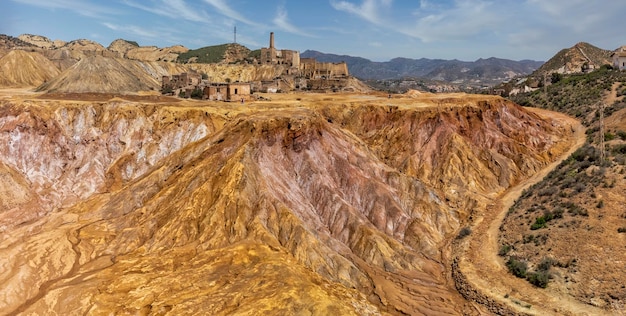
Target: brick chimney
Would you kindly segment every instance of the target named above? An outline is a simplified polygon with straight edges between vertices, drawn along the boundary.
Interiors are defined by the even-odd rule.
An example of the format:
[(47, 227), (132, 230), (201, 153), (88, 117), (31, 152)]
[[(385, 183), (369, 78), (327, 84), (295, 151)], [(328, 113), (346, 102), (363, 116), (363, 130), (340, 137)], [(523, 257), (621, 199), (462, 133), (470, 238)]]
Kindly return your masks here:
[(272, 32), (270, 32), (270, 39), (269, 48), (274, 48), (274, 33)]

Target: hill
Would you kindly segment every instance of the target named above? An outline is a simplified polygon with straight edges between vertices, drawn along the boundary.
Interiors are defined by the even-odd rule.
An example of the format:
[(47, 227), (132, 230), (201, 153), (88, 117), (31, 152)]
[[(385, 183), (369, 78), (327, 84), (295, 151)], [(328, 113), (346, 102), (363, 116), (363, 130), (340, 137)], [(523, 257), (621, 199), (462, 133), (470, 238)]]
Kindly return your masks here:
[(182, 68), (176, 69), (177, 65), (165, 63), (133, 61), (127, 59), (93, 56), (91, 57), (83, 58), (58, 76), (37, 88), (38, 91), (83, 93), (89, 92), (94, 93), (135, 93), (139, 91), (159, 90), (161, 86), (160, 78), (164, 75), (168, 75), (173, 72), (185, 72)]
[(122, 39), (116, 39), (106, 48), (110, 51), (117, 53), (117, 57), (121, 57), (141, 61), (164, 61), (175, 62), (178, 60), (179, 54), (190, 51), (187, 48), (181, 45), (177, 45), (169, 47), (160, 48), (155, 46), (139, 46), (139, 44), (133, 41), (129, 41)]
[(22, 41), (28, 43), (33, 46), (36, 47), (48, 49), (60, 48), (67, 44), (66, 42), (59, 40), (53, 41), (46, 37), (45, 36), (29, 34), (23, 34), (17, 37)]
[(21, 40), (21, 39), (3, 34), (0, 34), (0, 49), (12, 49), (18, 47), (36, 47), (32, 44)]
[(516, 61), (496, 58), (480, 59), (473, 62), (467, 62), (456, 60), (395, 58), (387, 62), (373, 62), (364, 58), (341, 55), (327, 54), (315, 51), (307, 50), (300, 55), (304, 57), (313, 57), (320, 61), (331, 62), (345, 61), (348, 65), (351, 74), (362, 79), (373, 79), (377, 80), (390, 79), (400, 79), (410, 77), (416, 77), (422, 79), (445, 81), (450, 83), (465, 84), (477, 86), (495, 84), (514, 77), (531, 73), (539, 67), (543, 62), (526, 60)]
[(28, 52), (20, 50), (12, 50), (0, 58), (0, 86), (7, 87), (20, 87), (37, 86), (54, 78), (60, 73), (59, 69), (49, 60), (42, 55), (36, 52)]
[(120, 53), (120, 57), (124, 57), (124, 56), (128, 51), (139, 47), (138, 43), (134, 41), (130, 41), (122, 39), (116, 39), (106, 48), (111, 51)]
[[(0, 131), (0, 159), (27, 180), (13, 179), (28, 186), (18, 189), (41, 199), (42, 212), (28, 208), (19, 213), (0, 213), (8, 224), (1, 228), (0, 256), (6, 259), (0, 279), (0, 311), (29, 314), (104, 313), (120, 314), (151, 313), (191, 314), (209, 311), (217, 315), (240, 313), (260, 314), (421, 315), (481, 315), (481, 308), (462, 299), (448, 275), (449, 255), (446, 249), (474, 214), (484, 209), (493, 196), (545, 165), (566, 143), (569, 127), (536, 115), (508, 101), (490, 96), (412, 94), (388, 99), (386, 95), (285, 94), (272, 101), (256, 101), (249, 104), (218, 104), (183, 101), (173, 104), (146, 104), (123, 101), (84, 102), (14, 97), (0, 100), (0, 120), (6, 122)], [(20, 141), (10, 143), (17, 133)]]
[(612, 63), (610, 55), (613, 51), (598, 48), (588, 43), (580, 42), (573, 46), (560, 51), (533, 73), (533, 76), (542, 76), (543, 74), (562, 73), (560, 74), (580, 73), (588, 69), (596, 69), (604, 65), (609, 65)]
[(182, 63), (229, 63), (237, 61), (241, 61), (249, 57), (251, 51), (247, 48), (239, 44), (232, 43), (230, 44), (226, 44), (204, 47), (197, 49), (190, 50), (179, 55), (178, 61)]

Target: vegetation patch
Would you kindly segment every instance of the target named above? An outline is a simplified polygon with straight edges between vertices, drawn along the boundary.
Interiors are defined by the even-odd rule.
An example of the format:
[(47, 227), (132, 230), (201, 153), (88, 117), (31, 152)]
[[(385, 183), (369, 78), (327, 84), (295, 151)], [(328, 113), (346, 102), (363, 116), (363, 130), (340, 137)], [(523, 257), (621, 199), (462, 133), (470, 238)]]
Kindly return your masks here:
[(527, 276), (528, 264), (524, 261), (523, 261), (516, 257), (512, 256), (510, 256), (506, 264), (507, 267), (511, 273), (517, 277), (521, 278), (525, 278)]
[[(589, 263), (578, 265), (576, 248), (564, 252), (577, 244), (563, 244), (581, 242), (576, 234), (602, 233), (606, 228), (603, 221), (610, 217), (615, 206), (613, 201), (607, 198), (611, 189), (623, 187), (626, 173), (626, 131), (613, 119), (608, 119), (616, 112), (626, 108), (626, 102), (619, 100), (612, 104), (605, 104), (604, 111), (605, 122), (609, 122), (613, 125), (600, 127), (600, 104), (619, 81), (618, 96), (626, 91), (626, 72), (615, 71), (606, 66), (599, 70), (584, 74), (568, 75), (554, 75), (550, 85), (531, 92), (508, 97), (519, 104), (562, 112), (579, 118), (587, 128), (585, 144), (562, 162), (541, 181), (523, 191), (520, 197), (509, 209), (501, 227), (499, 255), (503, 258), (510, 273), (540, 288), (547, 288), (557, 271), (563, 278), (563, 282), (569, 282), (575, 273), (580, 273)], [(611, 227), (612, 234), (626, 234), (626, 226), (622, 223)], [(578, 260), (587, 260), (584, 254)]]

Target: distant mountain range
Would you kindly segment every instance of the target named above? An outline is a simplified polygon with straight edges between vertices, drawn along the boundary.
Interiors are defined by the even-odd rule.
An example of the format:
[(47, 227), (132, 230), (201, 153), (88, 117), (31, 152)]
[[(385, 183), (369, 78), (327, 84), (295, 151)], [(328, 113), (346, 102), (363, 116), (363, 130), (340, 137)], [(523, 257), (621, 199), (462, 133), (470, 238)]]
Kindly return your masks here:
[(475, 85), (489, 85), (501, 82), (519, 76), (530, 74), (541, 66), (545, 62), (529, 60), (516, 61), (492, 57), (471, 62), (455, 60), (434, 59), (420, 58), (422, 59), (396, 58), (386, 62), (375, 62), (365, 58), (342, 55), (328, 54), (312, 50), (307, 50), (300, 55), (304, 58), (313, 58), (323, 62), (346, 62), (352, 75), (361, 79), (377, 79), (422, 78), (460, 84)]

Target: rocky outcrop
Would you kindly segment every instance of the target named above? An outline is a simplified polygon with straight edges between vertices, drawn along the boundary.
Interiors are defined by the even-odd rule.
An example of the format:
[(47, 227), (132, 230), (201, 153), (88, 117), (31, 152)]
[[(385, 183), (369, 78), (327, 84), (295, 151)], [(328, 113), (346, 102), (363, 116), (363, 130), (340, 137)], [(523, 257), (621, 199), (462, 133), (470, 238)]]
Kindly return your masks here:
[(117, 39), (110, 44), (107, 49), (110, 51), (117, 53), (117, 57), (125, 58), (142, 61), (162, 61), (175, 62), (179, 54), (189, 51), (186, 47), (179, 45), (169, 47), (161, 48), (154, 46), (145, 46), (141, 47), (135, 42), (131, 42), (121, 39)]
[(130, 59), (144, 61), (158, 61), (175, 62), (180, 54), (189, 50), (186, 47), (179, 45), (175, 46), (167, 47), (163, 48), (159, 48), (155, 46), (143, 47), (138, 47), (130, 50), (126, 52), (125, 57)]
[(66, 42), (59, 40), (51, 40), (45, 36), (29, 34), (22, 34), (17, 38), (25, 42), (41, 48), (48, 49), (52, 49), (59, 48), (65, 45)]
[[(2, 34), (0, 34), (0, 49), (4, 50), (5, 49), (25, 48), (32, 47), (36, 47), (30, 43), (26, 42), (23, 41), (18, 38)], [(1, 54), (0, 57), (2, 56)]]
[(32, 212), (24, 208), (24, 218), (32, 219), (43, 210), (49, 212), (57, 208), (67, 207), (96, 193), (102, 193), (121, 186), (126, 182), (140, 176), (160, 160), (190, 143), (203, 137), (221, 126), (222, 118), (205, 115), (205, 111), (188, 111), (180, 117), (173, 108), (148, 106), (137, 107), (131, 104), (115, 102), (104, 104), (92, 104), (84, 105), (79, 103), (62, 106), (41, 102), (33, 104), (14, 104), (3, 101), (0, 123), (0, 160), (16, 171), (8, 174), (19, 174), (24, 178), (11, 176), (11, 182), (28, 183), (28, 190), (21, 189), (12, 195), (25, 197), (26, 193), (42, 203)]
[(106, 51), (106, 48), (97, 42), (86, 39), (78, 39), (66, 43), (63, 47), (72, 50), (84, 51), (95, 52), (99, 52)]
[(516, 316), (521, 315), (525, 316), (533, 314), (521, 313), (514, 311), (507, 306), (498, 302), (472, 286), (470, 282), (467, 281), (467, 277), (463, 273), (459, 267), (458, 259), (454, 258), (452, 265), (452, 269), (451, 272), (456, 288), (463, 297), (470, 301), (475, 302), (486, 308), (487, 310), (496, 315), (509, 316)]
[(134, 49), (139, 47), (139, 46), (136, 42), (132, 42), (122, 39), (115, 39), (107, 48), (108, 50), (119, 53), (119, 57), (124, 57), (124, 56), (129, 50)]

